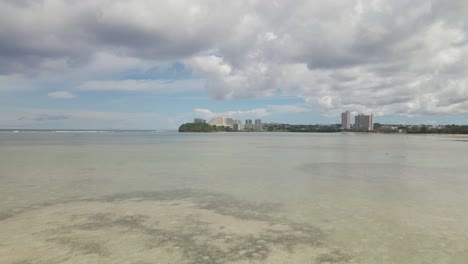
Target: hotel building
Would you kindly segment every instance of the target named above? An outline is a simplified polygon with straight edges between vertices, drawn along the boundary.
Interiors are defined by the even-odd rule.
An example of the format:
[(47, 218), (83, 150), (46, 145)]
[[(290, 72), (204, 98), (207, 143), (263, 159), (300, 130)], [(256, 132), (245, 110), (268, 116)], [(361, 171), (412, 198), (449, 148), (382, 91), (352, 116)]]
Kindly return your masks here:
[(341, 128), (349, 130), (351, 127), (351, 113), (348, 111), (347, 111), (341, 114)]
[(373, 115), (366, 115), (360, 114), (356, 116), (355, 117), (355, 124), (354, 129), (357, 130), (361, 130), (372, 131), (373, 129)]

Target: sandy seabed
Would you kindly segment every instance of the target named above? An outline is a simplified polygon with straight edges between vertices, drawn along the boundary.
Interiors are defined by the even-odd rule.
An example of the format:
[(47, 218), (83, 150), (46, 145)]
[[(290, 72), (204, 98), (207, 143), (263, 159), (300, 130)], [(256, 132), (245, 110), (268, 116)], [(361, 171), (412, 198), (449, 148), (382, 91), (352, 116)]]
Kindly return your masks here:
[(339, 248), (327, 245), (324, 232), (314, 226), (293, 222), (278, 216), (279, 205), (250, 203), (221, 194), (189, 190), (178, 190), (161, 192), (143, 192), (100, 197), (58, 201), (13, 210), (0, 214), (0, 235), (3, 239), (0, 243), (0, 263), (26, 264), (33, 263), (132, 263), (136, 264), (157, 263), (238, 263), (354, 263), (352, 256)]

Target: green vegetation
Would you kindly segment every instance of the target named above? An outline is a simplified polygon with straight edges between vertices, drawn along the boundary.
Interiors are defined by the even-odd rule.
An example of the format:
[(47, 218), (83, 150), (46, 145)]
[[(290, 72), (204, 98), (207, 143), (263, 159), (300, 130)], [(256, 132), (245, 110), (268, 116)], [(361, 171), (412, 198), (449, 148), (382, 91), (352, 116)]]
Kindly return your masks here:
[(212, 126), (206, 123), (188, 123), (181, 125), (179, 128), (179, 132), (229, 132), (233, 131), (232, 128), (228, 127), (220, 126)]
[[(374, 123), (374, 130), (369, 132), (376, 133), (398, 133), (421, 134), (468, 134), (468, 125), (439, 125), (435, 126), (431, 125), (394, 125)], [(295, 125), (275, 123), (271, 123), (267, 124), (263, 124), (263, 130), (246, 129), (241, 132), (297, 132), (320, 133), (330, 133), (347, 131), (354, 132), (361, 132), (356, 130), (342, 130), (339, 124), (325, 125)], [(212, 126), (206, 123), (187, 123), (179, 126), (179, 132), (231, 132), (234, 130), (230, 127), (218, 126)]]
[(413, 126), (409, 127), (406, 129), (406, 133), (410, 133), (429, 134), (468, 134), (468, 125), (454, 125), (438, 126), (434, 126), (423, 125), (419, 126)]
[(394, 125), (396, 124), (390, 125), (382, 125), (374, 122), (374, 133), (397, 133), (420, 134), (468, 134), (468, 125), (419, 125)]
[[(246, 129), (244, 132), (316, 132), (320, 133), (322, 132), (326, 133), (335, 132), (341, 132), (340, 125), (300, 125), (278, 124), (265, 124), (263, 130)], [(179, 132), (231, 132), (234, 130), (230, 127), (218, 126), (212, 126), (208, 124), (204, 123), (187, 123), (179, 126)]]
[(204, 123), (188, 123), (181, 125), (179, 128), (179, 132), (212, 132), (216, 131), (215, 128), (208, 124)]

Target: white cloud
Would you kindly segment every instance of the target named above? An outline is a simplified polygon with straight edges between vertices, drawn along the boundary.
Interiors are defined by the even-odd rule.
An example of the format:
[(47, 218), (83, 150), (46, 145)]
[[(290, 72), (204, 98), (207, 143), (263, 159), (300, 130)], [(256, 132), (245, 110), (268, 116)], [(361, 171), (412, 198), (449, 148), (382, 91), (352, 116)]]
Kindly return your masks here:
[(202, 88), (205, 80), (195, 79), (191, 79), (189, 80), (178, 80), (174, 81), (168, 80), (105, 80), (89, 81), (79, 86), (78, 89), (84, 91), (126, 91), (130, 92), (135, 91), (154, 91), (177, 92), (189, 91), (198, 90)]
[(265, 108), (259, 108), (244, 110), (233, 110), (221, 112), (215, 112), (209, 109), (203, 108), (198, 108), (194, 109), (195, 114), (198, 116), (209, 119), (220, 116), (225, 116), (233, 118), (258, 118), (267, 116), (276, 113), (295, 113), (308, 112), (312, 110), (305, 105), (269, 105)]
[(0, 112), (0, 124), (2, 128), (28, 128), (81, 129), (176, 129), (182, 121), (182, 117), (173, 117), (163, 116), (157, 113), (149, 112), (138, 112), (128, 113), (124, 112), (96, 111), (84, 109), (66, 110), (53, 110), (37, 108), (10, 109)]
[[(67, 87), (79, 86), (80, 90), (130, 91), (180, 91), (203, 86), (214, 99), (258, 98), (275, 96), (278, 92), (299, 97), (311, 107), (321, 107), (323, 115), (335, 115), (344, 110), (374, 113), (378, 115), (395, 115), (408, 116), (442, 114), (468, 114), (468, 11), (465, 0), (412, 0), (377, 1), (373, 0), (259, 1), (255, 0), (223, 1), (202, 0), (160, 1), (112, 1), (108, 0), (76, 1), (43, 0), (39, 1), (0, 1), (0, 91), (11, 91), (23, 87), (40, 86), (44, 80), (58, 82)], [(192, 70), (198, 79), (190, 81), (115, 80), (115, 75), (122, 79), (125, 71), (135, 70), (144, 72), (154, 66), (166, 65), (181, 61)]]
[(51, 98), (58, 99), (71, 99), (76, 97), (77, 96), (73, 93), (66, 91), (55, 91), (57, 92), (52, 92), (47, 95)]
[(212, 56), (198, 57), (187, 62), (197, 73), (208, 78), (206, 89), (216, 98), (226, 99), (270, 96), (278, 91), (295, 94), (309, 104), (320, 107), (324, 115), (336, 115), (345, 110), (374, 113), (378, 115), (399, 115), (403, 116), (468, 113), (466, 92), (468, 79), (468, 43), (466, 9), (457, 9), (457, 0), (450, 4), (440, 1), (430, 3), (422, 1), (403, 2), (357, 1), (355, 6), (350, 2), (331, 1), (321, 2), (300, 1), (291, 9), (285, 2), (282, 11), (267, 9), (259, 10), (260, 21), (256, 21), (253, 26), (257, 31), (243, 41), (251, 43), (245, 47), (225, 42), (215, 60)]
[(0, 75), (0, 92), (21, 91), (28, 90), (32, 90), (34, 86), (34, 85), (31, 80), (26, 77), (20, 75), (14, 74), (10, 75)]
[(267, 110), (268, 108), (271, 112), (282, 113), (299, 113), (308, 112), (312, 111), (311, 108), (306, 105), (268, 105)]
[(195, 108), (194, 111), (196, 115), (207, 119), (211, 119), (218, 116), (225, 116), (233, 118), (246, 118), (244, 117), (256, 118), (263, 117), (269, 115), (268, 109), (260, 108), (245, 110), (234, 110), (222, 112), (214, 112), (208, 109), (199, 108)]

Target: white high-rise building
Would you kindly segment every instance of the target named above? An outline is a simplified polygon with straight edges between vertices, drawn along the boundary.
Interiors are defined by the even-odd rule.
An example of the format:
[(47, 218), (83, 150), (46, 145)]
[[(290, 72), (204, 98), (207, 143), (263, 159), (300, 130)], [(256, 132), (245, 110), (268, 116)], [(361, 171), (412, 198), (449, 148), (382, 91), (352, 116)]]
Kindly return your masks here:
[(361, 130), (372, 131), (373, 129), (373, 116), (372, 114), (368, 115), (358, 114), (360, 115), (355, 116), (355, 127), (353, 127), (357, 130)]
[(351, 113), (348, 111), (347, 111), (341, 114), (341, 127), (344, 129), (348, 129), (348, 131), (351, 127)]

